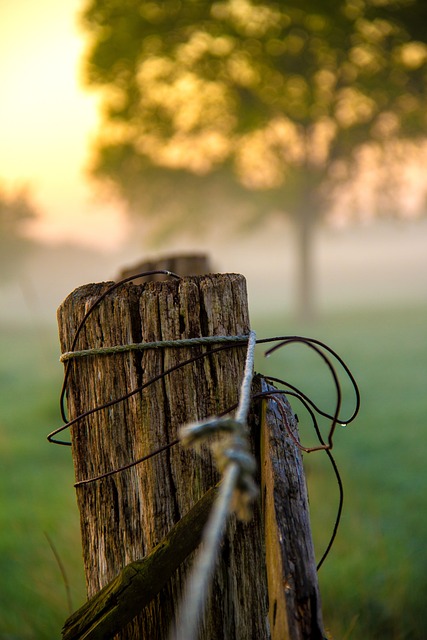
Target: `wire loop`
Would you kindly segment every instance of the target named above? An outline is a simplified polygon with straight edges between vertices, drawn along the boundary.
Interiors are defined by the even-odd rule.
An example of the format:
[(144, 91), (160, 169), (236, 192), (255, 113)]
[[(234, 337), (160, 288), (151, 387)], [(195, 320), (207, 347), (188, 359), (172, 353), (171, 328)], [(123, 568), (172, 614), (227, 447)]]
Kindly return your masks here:
[[(296, 447), (307, 453), (324, 450), (331, 463), (339, 489), (339, 502), (335, 524), (329, 543), (318, 564), (319, 569), (330, 550), (337, 532), (343, 506), (343, 487), (337, 466), (331, 452), (337, 424), (349, 424), (355, 419), (360, 407), (360, 393), (356, 382), (349, 368), (336, 352), (320, 340), (293, 335), (256, 339), (255, 334), (230, 336), (209, 336), (173, 341), (161, 341), (153, 343), (134, 343), (96, 349), (76, 350), (78, 339), (85, 324), (96, 307), (113, 291), (125, 283), (139, 277), (162, 274), (179, 279), (178, 275), (166, 270), (156, 270), (130, 276), (110, 286), (95, 301), (85, 314), (75, 333), (70, 350), (60, 356), (65, 368), (60, 400), (61, 413), (64, 423), (49, 434), (47, 439), (52, 443), (70, 446), (71, 443), (57, 438), (59, 434), (99, 411), (105, 410), (142, 392), (151, 385), (162, 380), (176, 371), (201, 359), (231, 348), (247, 347), (247, 361), (238, 405), (226, 408), (220, 416), (212, 417), (182, 427), (179, 438), (139, 459), (91, 478), (86, 478), (75, 483), (75, 487), (81, 487), (124, 471), (149, 459), (180, 443), (185, 446), (192, 446), (217, 432), (222, 434), (220, 441), (211, 445), (219, 469), (224, 475), (224, 495), (216, 510), (217, 528), (217, 537), (222, 535), (224, 517), (228, 514), (232, 497), (236, 492), (239, 497), (236, 504), (241, 516), (248, 516), (251, 502), (258, 492), (254, 479), (255, 461), (249, 449), (247, 437), (247, 417), (251, 402), (268, 399), (276, 403), (282, 416), (284, 428)], [(215, 345), (204, 353), (199, 353), (164, 371), (139, 387), (130, 390), (116, 398), (87, 410), (71, 420), (67, 419), (64, 405), (71, 360), (94, 356), (106, 356), (135, 350), (192, 347), (201, 345)], [(258, 393), (251, 392), (255, 344), (273, 344), (265, 353), (267, 357), (293, 343), (300, 343), (311, 349), (322, 359), (332, 378), (336, 394), (335, 410), (331, 413), (318, 406), (300, 389), (289, 382), (276, 377), (265, 375), (266, 381), (280, 385), (284, 388)], [(288, 424), (288, 419), (282, 405), (277, 400), (280, 395), (295, 397), (303, 405), (311, 420), (319, 445), (309, 447), (302, 445)], [(333, 363), (333, 359), (339, 364), (352, 385), (355, 396), (354, 410), (348, 418), (340, 416), (342, 395), (339, 378)], [(331, 421), (326, 440), (321, 434), (316, 414)], [(229, 415), (232, 411), (236, 412), (234, 417)]]

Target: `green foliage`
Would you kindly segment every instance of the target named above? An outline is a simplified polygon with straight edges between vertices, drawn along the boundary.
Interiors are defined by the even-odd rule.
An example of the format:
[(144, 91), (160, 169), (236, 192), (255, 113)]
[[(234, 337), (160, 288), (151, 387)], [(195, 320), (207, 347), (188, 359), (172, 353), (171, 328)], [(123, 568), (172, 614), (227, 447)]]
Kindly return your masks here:
[[(424, 435), (425, 393), (425, 372), (427, 361), (427, 345), (423, 338), (426, 308), (402, 308), (329, 314), (322, 322), (306, 327), (286, 325), (286, 333), (315, 336), (336, 349), (350, 367), (359, 384), (362, 398), (360, 414), (354, 423), (336, 433), (333, 452), (344, 483), (344, 510), (341, 525), (332, 551), (318, 573), (326, 625), (334, 639), (360, 640), (364, 639), (417, 640), (424, 638), (427, 621), (424, 602), (426, 584), (425, 569), (427, 558), (424, 541), (427, 529), (427, 519), (421, 506), (427, 487), (427, 477), (424, 471), (427, 447)], [(317, 558), (321, 556), (331, 534), (337, 507), (338, 491), (332, 470), (325, 455), (315, 453), (304, 456), (309, 489), (312, 526)], [(256, 364), (259, 371), (267, 370), (298, 385), (323, 407), (333, 400), (333, 386), (325, 367), (300, 346), (277, 353), (266, 362), (261, 360)], [(252, 323), (259, 335), (283, 333), (283, 322), (278, 318), (261, 318)], [(309, 442), (311, 431), (307, 414), (292, 400), (293, 405), (299, 416), (302, 439)], [(345, 404), (344, 413), (348, 413), (353, 399), (350, 394)], [(326, 434), (328, 425), (324, 424), (322, 433)]]
[(51, 539), (62, 561), (70, 584), (73, 607), (80, 605), (85, 598), (78, 515), (73, 485), (73, 474), (71, 454), (68, 448), (58, 449), (47, 444), (46, 432), (60, 420), (57, 396), (60, 388), (62, 368), (58, 362), (57, 338), (53, 329), (33, 328), (18, 323), (15, 327), (0, 327), (0, 452), (1, 485), (0, 490), (0, 571), (5, 578), (0, 585), (0, 639), (47, 640), (59, 637), (62, 624), (69, 613), (65, 588), (58, 565), (45, 534)]
[(406, 189), (385, 188), (406, 181), (402, 170), (387, 171), (396, 155), (394, 141), (423, 136), (426, 129), (427, 67), (426, 33), (421, 28), (427, 13), (423, 3), (407, 0), (292, 0), (285, 3), (263, 0), (220, 0), (213, 2), (181, 0), (88, 0), (81, 20), (90, 40), (85, 64), (87, 83), (100, 91), (103, 98), (102, 120), (92, 172), (123, 198), (131, 213), (144, 216), (146, 236), (159, 230), (173, 234), (196, 229), (200, 219), (205, 224), (229, 219), (259, 221), (278, 211), (292, 215), (298, 226), (300, 316), (309, 318), (311, 296), (310, 243), (315, 221), (332, 209), (332, 205), (354, 181), (354, 170), (368, 164), (361, 154), (371, 144), (370, 175), (382, 169), (379, 185), (370, 185), (369, 198), (347, 198), (345, 214), (401, 213)]
[[(426, 39), (418, 25), (426, 10), (410, 0), (334, 0), (280, 3), (227, 0), (209, 3), (192, 0), (156, 2), (147, 1), (89, 0), (82, 20), (91, 40), (86, 66), (88, 83), (104, 90), (104, 115), (94, 172), (111, 180), (129, 203), (158, 212), (164, 207), (164, 187), (185, 172), (190, 175), (191, 188), (180, 191), (181, 208), (191, 202), (195, 188), (211, 190), (224, 169), (242, 198), (265, 211), (265, 201), (253, 201), (253, 190), (267, 190), (278, 206), (296, 211), (307, 204), (304, 195), (308, 189), (316, 192), (308, 204), (319, 213), (325, 210), (324, 186), (332, 163), (351, 158), (354, 148), (368, 141), (421, 134), (426, 124)], [(234, 192), (227, 183), (223, 192)]]

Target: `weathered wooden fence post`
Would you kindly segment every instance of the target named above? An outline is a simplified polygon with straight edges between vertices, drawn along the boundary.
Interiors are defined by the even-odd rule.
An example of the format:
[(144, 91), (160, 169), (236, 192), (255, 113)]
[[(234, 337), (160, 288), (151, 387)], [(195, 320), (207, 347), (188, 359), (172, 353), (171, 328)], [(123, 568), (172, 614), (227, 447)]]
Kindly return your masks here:
[[(270, 433), (271, 405), (264, 416), (261, 469), (264, 517), (258, 504), (251, 522), (241, 523), (231, 516), (200, 637), (206, 640), (280, 638), (293, 640), (322, 638), (322, 623), (305, 492), (299, 452), (293, 454), (298, 466), (289, 470), (277, 468), (278, 446), (289, 446), (273, 415), (274, 430)], [(147, 555), (218, 479), (210, 453), (205, 447), (197, 454), (178, 445), (120, 473), (77, 487), (88, 598), (92, 598), (128, 564)], [(149, 387), (122, 402), (90, 415), (71, 427), (72, 451), (77, 482), (111, 471), (174, 441), (181, 424), (218, 414), (236, 403), (244, 367), (245, 348), (236, 347), (211, 355), (170, 373)], [(249, 326), (245, 279), (240, 275), (219, 274), (135, 285), (127, 283), (107, 296), (87, 320), (76, 347), (80, 349), (207, 336), (248, 334)], [(67, 397), (70, 419), (123, 395), (197, 354), (213, 349), (208, 345), (97, 355), (71, 361)], [(187, 560), (153, 601), (115, 637), (121, 640), (166, 639), (189, 567)], [(69, 351), (75, 332), (87, 310), (110, 284), (84, 285), (69, 295), (57, 312), (62, 352)], [(295, 503), (305, 511), (299, 523), (290, 528), (279, 500), (293, 501), (294, 496), (284, 497), (280, 474), (290, 475), (300, 492)], [(301, 544), (284, 540), (283, 536), (301, 536)], [(261, 446), (254, 436), (254, 449)]]
[[(89, 598), (131, 561), (143, 557), (218, 479), (210, 454), (204, 449), (200, 455), (177, 446), (144, 463), (114, 476), (78, 488), (77, 496), (81, 519), (84, 562)], [(236, 348), (213, 355), (177, 371), (124, 402), (93, 415), (71, 429), (73, 456), (77, 481), (95, 476), (129, 463), (174, 440), (181, 425), (222, 411), (236, 402), (244, 365), (245, 349)], [(239, 275), (217, 275), (137, 285), (128, 284), (108, 296), (88, 320), (77, 348), (82, 348), (213, 335), (247, 335), (249, 327), (245, 280)], [(234, 523), (229, 529), (225, 560), (216, 576), (213, 595), (202, 637), (207, 639), (231, 637), (265, 637), (266, 593), (253, 588), (253, 574), (262, 568), (262, 543), (259, 528)], [(71, 418), (123, 394), (209, 347), (170, 349), (92, 357), (72, 362), (68, 390), (68, 405)], [(120, 638), (165, 638), (187, 572), (184, 566), (148, 609), (121, 634)], [(58, 312), (62, 349), (68, 350), (77, 327), (87, 309), (109, 285), (83, 286), (69, 296)], [(259, 584), (265, 583), (259, 575)]]

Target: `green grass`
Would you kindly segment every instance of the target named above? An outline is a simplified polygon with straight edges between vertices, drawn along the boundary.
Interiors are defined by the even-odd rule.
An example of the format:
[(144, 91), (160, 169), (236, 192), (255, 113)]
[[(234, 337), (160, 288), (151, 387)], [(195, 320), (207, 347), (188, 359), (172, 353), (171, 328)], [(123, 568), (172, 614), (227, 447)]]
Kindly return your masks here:
[[(371, 640), (380, 639), (398, 640), (424, 638), (427, 625), (427, 613), (424, 602), (427, 589), (427, 548), (425, 543), (427, 532), (427, 513), (425, 507), (427, 488), (426, 462), (427, 458), (426, 418), (427, 412), (427, 308), (379, 310), (331, 315), (315, 325), (303, 328), (274, 319), (254, 323), (259, 335), (299, 333), (323, 339), (345, 359), (358, 381), (362, 397), (361, 411), (355, 422), (336, 432), (334, 454), (344, 482), (345, 502), (342, 523), (334, 546), (319, 575), (326, 626), (334, 639)], [(305, 455), (306, 472), (308, 476), (313, 535), (318, 558), (327, 543), (337, 504), (337, 487), (326, 457), (321, 452)], [(324, 406), (335, 396), (326, 369), (315, 365), (313, 357), (303, 353), (306, 347), (290, 347), (257, 364), (260, 371), (293, 381)], [(293, 403), (301, 421), (302, 439), (310, 440), (303, 423), (309, 423), (302, 408)], [(351, 404), (352, 396), (346, 385), (346, 407)]]
[(84, 585), (79, 538), (79, 522), (73, 487), (73, 474), (70, 449), (56, 447), (47, 443), (46, 434), (60, 422), (57, 398), (61, 382), (62, 368), (58, 361), (58, 347), (54, 330), (3, 327), (0, 332), (0, 467), (1, 471), (0, 498), (0, 639), (39, 640), (60, 637), (60, 629), (68, 614), (67, 595), (60, 571), (46, 536), (52, 541), (65, 568), (70, 585), (73, 604), (76, 608), (84, 599)]
[[(345, 359), (359, 382), (363, 404), (357, 422), (336, 432), (334, 454), (343, 478), (345, 489), (344, 514), (336, 542), (319, 575), (326, 627), (334, 640), (419, 639), (425, 637), (427, 614), (424, 601), (427, 590), (427, 513), (425, 508), (427, 443), (425, 423), (427, 412), (427, 308), (344, 312), (325, 316), (322, 321), (303, 329), (288, 319), (255, 317), (252, 322), (259, 336), (299, 333), (323, 339)], [(57, 405), (62, 373), (55, 330), (3, 327), (0, 331), (0, 574), (0, 640), (50, 639), (60, 636), (60, 629), (68, 613), (66, 593), (60, 572), (44, 532), (52, 539), (64, 565), (71, 587), (74, 608), (84, 600), (78, 515), (75, 500), (70, 449), (47, 444), (46, 434), (60, 423)], [(332, 407), (333, 391), (326, 369), (299, 345), (274, 354), (267, 360), (258, 357), (257, 370), (287, 379), (308, 391), (320, 404)], [(320, 558), (333, 525), (338, 493), (326, 456), (320, 452), (305, 455), (316, 553)], [(313, 441), (303, 408), (295, 405), (301, 424), (302, 440)], [(346, 387), (345, 411), (351, 406), (350, 388)]]

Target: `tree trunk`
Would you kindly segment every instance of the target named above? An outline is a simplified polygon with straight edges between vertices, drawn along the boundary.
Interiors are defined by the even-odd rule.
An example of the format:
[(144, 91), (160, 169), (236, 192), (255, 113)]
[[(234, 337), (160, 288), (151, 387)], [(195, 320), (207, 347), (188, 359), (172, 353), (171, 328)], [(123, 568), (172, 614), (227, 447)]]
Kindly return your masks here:
[[(77, 488), (88, 596), (92, 596), (119, 574), (123, 566), (143, 557), (161, 541), (172, 527), (218, 479), (210, 453), (205, 447), (197, 454), (178, 445), (141, 464), (120, 473)], [(236, 403), (244, 367), (245, 348), (233, 348), (205, 358), (174, 372), (124, 402), (94, 414), (71, 427), (72, 450), (77, 482), (115, 469), (175, 440), (181, 424), (219, 413)], [(108, 295), (87, 321), (76, 348), (81, 349), (146, 341), (171, 340), (202, 336), (248, 334), (249, 326), (245, 280), (242, 276), (226, 274), (138, 285), (127, 284)], [(222, 551), (222, 560), (215, 575), (211, 599), (199, 637), (209, 640), (228, 638), (267, 638), (267, 600), (260, 515), (256, 509), (254, 520), (245, 525), (231, 517)], [(71, 418), (122, 395), (179, 363), (212, 347), (200, 346), (193, 348), (173, 348), (90, 357), (71, 361), (67, 399)], [(153, 602), (117, 636), (121, 640), (166, 638), (188, 569), (187, 561)], [(58, 314), (62, 349), (69, 350), (76, 329), (88, 308), (108, 287), (108, 283), (81, 287), (73, 292), (60, 307)]]
[(305, 323), (313, 320), (315, 316), (314, 279), (313, 256), (313, 241), (315, 226), (315, 217), (311, 208), (311, 198), (304, 198), (304, 204), (299, 210), (296, 221), (297, 229), (297, 249), (298, 253), (297, 260), (297, 316), (300, 321)]

